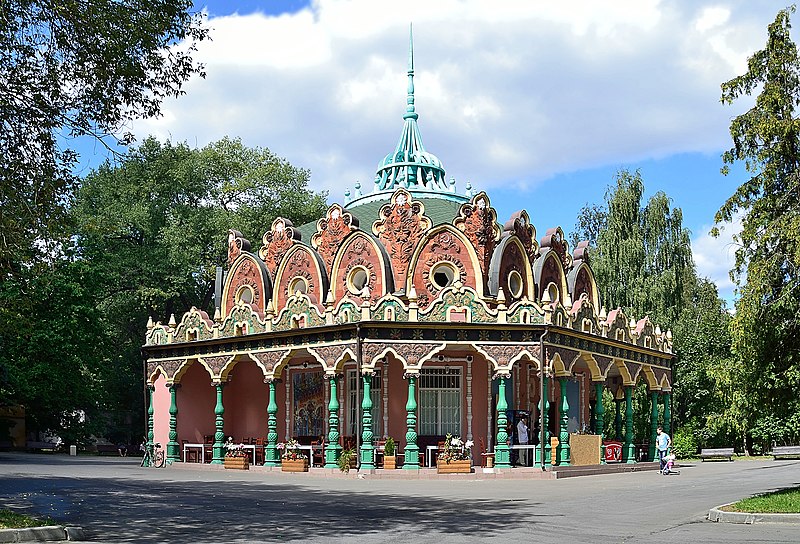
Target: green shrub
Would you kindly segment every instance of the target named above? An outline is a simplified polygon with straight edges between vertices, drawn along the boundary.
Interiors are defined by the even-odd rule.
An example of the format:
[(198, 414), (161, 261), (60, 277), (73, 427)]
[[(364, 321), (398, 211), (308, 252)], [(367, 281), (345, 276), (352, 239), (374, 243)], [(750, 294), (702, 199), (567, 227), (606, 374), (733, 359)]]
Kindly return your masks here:
[(672, 437), (672, 452), (676, 455), (678, 459), (694, 457), (698, 451), (698, 446), (693, 427), (687, 425), (675, 431)]
[(394, 440), (392, 437), (388, 437), (385, 443), (384, 448), (384, 456), (394, 456), (395, 454), (396, 445)]
[(348, 473), (350, 469), (355, 467), (355, 449), (346, 448), (340, 451), (340, 455), (338, 461), (338, 466), (341, 472)]

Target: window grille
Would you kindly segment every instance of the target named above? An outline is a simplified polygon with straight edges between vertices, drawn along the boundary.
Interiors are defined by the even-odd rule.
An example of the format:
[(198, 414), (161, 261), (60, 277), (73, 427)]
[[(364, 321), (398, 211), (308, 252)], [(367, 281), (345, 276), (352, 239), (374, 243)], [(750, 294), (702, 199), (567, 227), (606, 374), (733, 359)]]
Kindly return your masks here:
[(419, 381), (420, 397), (420, 410), (419, 415), (420, 435), (427, 435), (442, 436), (450, 433), (461, 436), (461, 426), (462, 398), (461, 389), (462, 385), (461, 368), (445, 368), (425, 368), (421, 369)]

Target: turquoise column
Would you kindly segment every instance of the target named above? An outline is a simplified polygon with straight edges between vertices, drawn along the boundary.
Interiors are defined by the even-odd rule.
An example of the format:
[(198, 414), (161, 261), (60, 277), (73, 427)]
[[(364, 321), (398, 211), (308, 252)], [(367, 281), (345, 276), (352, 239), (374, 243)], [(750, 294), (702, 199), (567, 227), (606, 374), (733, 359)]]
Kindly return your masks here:
[(569, 406), (567, 398), (567, 377), (559, 377), (560, 391), (560, 423), (559, 444), (557, 448), (557, 465), (562, 466), (568, 466), (570, 463), (571, 453), (570, 451), (568, 425), (569, 421)]
[(363, 384), (362, 415), (362, 427), (361, 462), (360, 470), (372, 470), (375, 468), (374, 463), (374, 452), (371, 409), (373, 405), (371, 399), (371, 389), (372, 373), (367, 373), (362, 376)]
[(603, 396), (603, 382), (599, 381), (594, 383), (596, 392), (595, 412), (595, 424), (594, 433), (600, 436), (600, 456), (601, 464), (605, 464), (605, 449), (603, 445), (604, 425), (604, 408), (602, 400)]
[(549, 394), (548, 387), (549, 389), (548, 377), (545, 373), (544, 379), (544, 390), (545, 394), (544, 399), (544, 428), (545, 450), (545, 456), (544, 461), (545, 465), (551, 465), (552, 461), (552, 451), (550, 445), (551, 434), (550, 429), (549, 413), (550, 409)]
[(671, 393), (667, 391), (663, 393), (664, 397), (664, 413), (663, 430), (671, 437)]
[[(154, 459), (154, 385), (147, 385), (149, 399), (148, 414), (148, 425), (146, 449), (150, 454), (150, 459)], [(151, 466), (149, 462), (147, 462), (143, 465), (147, 467)]]
[(224, 464), (225, 449), (224, 444), (225, 437), (224, 432), (223, 384), (218, 382), (215, 386), (216, 390), (215, 423), (216, 430), (214, 435), (213, 454), (211, 464)]
[(327, 444), (325, 452), (325, 468), (338, 468), (338, 460), (340, 456), (341, 448), (339, 441), (340, 436), (338, 412), (340, 407), (337, 394), (336, 375), (329, 375), (330, 393), (330, 399), (328, 407), (329, 413), (329, 428)]
[(635, 453), (635, 447), (633, 443), (633, 421), (632, 394), (633, 386), (625, 386), (624, 388), (626, 409), (625, 410), (625, 442), (623, 446), (623, 461), (627, 463), (631, 464), (636, 462)]
[(498, 429), (496, 438), (495, 453), (495, 466), (498, 468), (511, 468), (510, 459), (510, 450), (508, 445), (507, 418), (506, 386), (505, 381), (508, 376), (501, 374), (499, 376), (497, 409), (498, 413), (497, 422)]
[[(542, 389), (545, 395), (540, 399), (539, 406), (540, 413), (543, 418), (540, 422), (543, 426), (544, 434), (544, 443), (535, 449), (534, 460), (534, 466), (542, 467), (542, 446), (544, 446), (544, 466), (551, 464), (551, 452), (549, 444), (550, 437), (548, 416), (549, 412), (548, 389), (548, 384), (547, 375), (542, 375), (543, 384)], [(541, 440), (541, 436), (537, 437)]]
[(174, 383), (169, 386), (170, 394), (170, 405), (169, 412), (170, 416), (169, 427), (169, 440), (167, 446), (167, 462), (171, 464), (173, 462), (180, 461), (180, 446), (177, 440), (178, 439), (177, 426), (177, 416), (178, 412), (176, 395), (180, 384), (174, 384)]
[(659, 395), (658, 391), (651, 391), (651, 428), (649, 449), (648, 454), (650, 460), (654, 462), (658, 460), (656, 449), (656, 444), (658, 420), (658, 411)]
[(407, 374), (408, 384), (408, 398), (406, 406), (407, 416), (407, 420), (406, 445), (404, 451), (404, 462), (403, 469), (410, 470), (419, 470), (419, 449), (417, 443), (418, 436), (416, 430), (416, 425), (417, 419), (416, 412), (417, 406), (415, 389), (417, 376), (414, 374)]
[(269, 395), (269, 400), (267, 409), (268, 417), (268, 424), (267, 443), (265, 449), (265, 459), (264, 466), (280, 466), (280, 460), (277, 448), (278, 439), (277, 426), (277, 414), (278, 408), (276, 398), (275, 379), (268, 379)]
[(616, 410), (615, 417), (615, 441), (622, 441), (622, 428), (621, 405), (621, 400), (615, 398), (615, 406)]

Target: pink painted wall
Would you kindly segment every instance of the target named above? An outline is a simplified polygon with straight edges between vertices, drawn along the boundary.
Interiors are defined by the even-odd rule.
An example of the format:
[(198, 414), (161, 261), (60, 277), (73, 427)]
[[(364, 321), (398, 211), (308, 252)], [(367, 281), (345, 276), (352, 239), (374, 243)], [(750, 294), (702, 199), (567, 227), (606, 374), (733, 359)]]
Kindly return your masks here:
[(170, 416), (169, 412), (170, 402), (170, 393), (166, 385), (166, 380), (161, 374), (156, 381), (153, 398), (154, 406), (154, 440), (162, 445), (165, 452), (169, 438), (169, 424)]
[(211, 377), (204, 367), (199, 363), (195, 362), (189, 368), (180, 381), (181, 387), (177, 390), (178, 424), (178, 442), (185, 440), (191, 443), (202, 443), (205, 435), (213, 435), (215, 430), (215, 417), (214, 410), (216, 402), (216, 394), (215, 389), (211, 384)]
[(384, 366), (384, 372), (388, 372), (389, 379), (388, 384), (388, 435), (392, 437), (400, 450), (400, 452), (406, 443), (405, 435), (407, 430), (406, 423), (406, 405), (408, 398), (408, 381), (403, 378), (404, 371), (402, 362), (391, 356), (387, 365)]
[(224, 428), (226, 437), (233, 437), (235, 443), (245, 438), (266, 438), (268, 420), (266, 411), (269, 400), (269, 392), (268, 385), (264, 383), (264, 376), (261, 370), (254, 362), (244, 361), (237, 363), (229, 375), (229, 380), (223, 391), (223, 402), (225, 409), (224, 417), (225, 423)]

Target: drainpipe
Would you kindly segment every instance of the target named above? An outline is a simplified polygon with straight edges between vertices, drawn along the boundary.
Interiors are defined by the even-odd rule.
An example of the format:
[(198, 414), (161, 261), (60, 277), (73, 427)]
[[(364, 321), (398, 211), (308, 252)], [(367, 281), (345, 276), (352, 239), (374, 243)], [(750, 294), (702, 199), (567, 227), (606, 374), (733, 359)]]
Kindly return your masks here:
[(357, 434), (355, 438), (355, 444), (356, 466), (357, 470), (360, 470), (360, 455), (362, 415), (360, 410), (361, 400), (361, 385), (362, 359), (362, 352), (361, 329), (360, 323), (356, 323), (356, 339), (357, 347), (356, 351), (357, 363), (356, 388), (357, 388), (356, 405)]
[(544, 345), (544, 339), (550, 330), (546, 327), (539, 340), (540, 352), (539, 387), (540, 391), (540, 412), (539, 416), (540, 422), (540, 446), (541, 450), (540, 461), (541, 471), (545, 471), (546, 448), (545, 441), (546, 432), (545, 425), (545, 415), (546, 405), (545, 396), (546, 392), (544, 388), (544, 376), (546, 360)]

